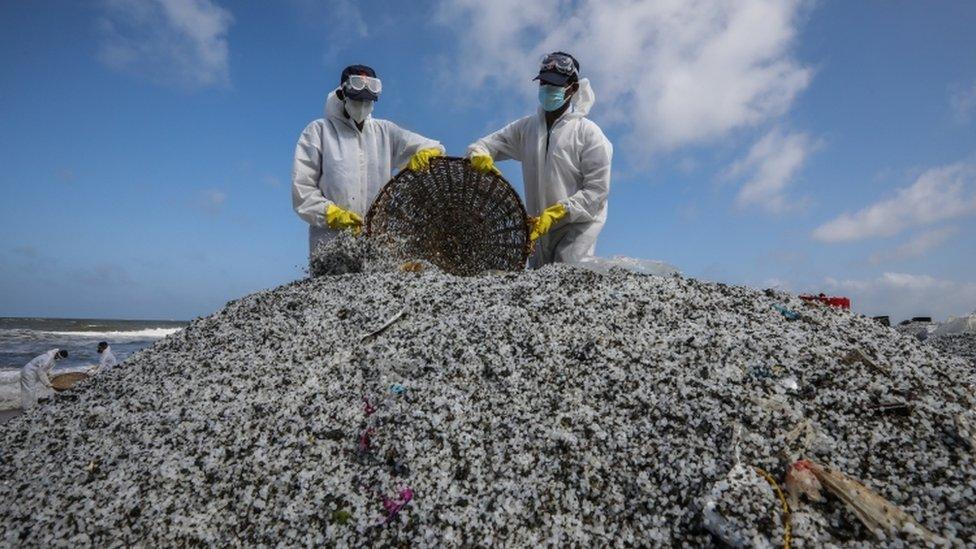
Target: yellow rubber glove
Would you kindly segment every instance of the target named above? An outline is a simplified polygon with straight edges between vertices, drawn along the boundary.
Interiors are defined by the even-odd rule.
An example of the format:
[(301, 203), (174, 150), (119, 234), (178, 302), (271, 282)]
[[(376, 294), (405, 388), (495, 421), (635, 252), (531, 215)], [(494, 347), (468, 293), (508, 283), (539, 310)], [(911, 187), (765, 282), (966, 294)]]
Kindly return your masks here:
[(423, 149), (414, 154), (407, 165), (407, 169), (414, 171), (426, 171), (429, 167), (430, 159), (439, 156), (443, 156), (443, 152), (437, 148), (426, 148), (428, 149)]
[(551, 229), (553, 224), (567, 215), (566, 207), (562, 204), (558, 203), (546, 209), (545, 209), (539, 217), (530, 218), (530, 222), (532, 226), (530, 234), (530, 241), (534, 242), (539, 238), (547, 233)]
[(489, 154), (479, 153), (470, 155), (469, 160), (475, 170), (488, 173), (493, 173), (497, 176), (502, 174), (494, 164), (493, 159)]
[(351, 229), (354, 235), (358, 235), (361, 233), (363, 220), (359, 214), (344, 209), (337, 206), (332, 202), (327, 206), (326, 217), (327, 224), (330, 228), (338, 230), (347, 229)]

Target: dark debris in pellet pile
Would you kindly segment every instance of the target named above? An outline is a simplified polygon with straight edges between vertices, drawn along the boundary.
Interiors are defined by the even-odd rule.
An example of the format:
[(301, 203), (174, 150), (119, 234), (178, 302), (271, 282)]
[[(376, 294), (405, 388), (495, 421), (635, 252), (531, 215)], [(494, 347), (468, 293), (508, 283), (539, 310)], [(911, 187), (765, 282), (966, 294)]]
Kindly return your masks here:
[[(130, 358), (125, 367), (95, 378), (6, 424), (0, 435), (0, 545), (322, 545), (488, 545), (718, 544), (702, 520), (711, 493), (732, 495), (714, 506), (745, 538), (778, 544), (783, 531), (776, 497), (754, 478), (748, 486), (720, 486), (737, 463), (767, 470), (781, 482), (790, 460), (804, 455), (856, 477), (934, 532), (957, 544), (976, 544), (976, 465), (972, 448), (955, 432), (955, 418), (976, 408), (971, 365), (860, 317), (823, 307), (808, 307), (789, 295), (674, 277), (642, 276), (615, 271), (606, 276), (563, 265), (517, 274), (453, 277), (430, 268), (414, 272), (358, 266), (343, 275), (311, 278), (245, 297)], [(793, 533), (796, 546), (855, 545), (877, 541), (840, 502), (830, 499), (799, 510), (806, 525)], [(854, 347), (870, 361), (844, 361)]]
[(953, 356), (957, 356), (966, 360), (976, 369), (976, 333), (963, 333), (959, 334), (940, 335), (928, 338), (927, 342), (945, 354)]

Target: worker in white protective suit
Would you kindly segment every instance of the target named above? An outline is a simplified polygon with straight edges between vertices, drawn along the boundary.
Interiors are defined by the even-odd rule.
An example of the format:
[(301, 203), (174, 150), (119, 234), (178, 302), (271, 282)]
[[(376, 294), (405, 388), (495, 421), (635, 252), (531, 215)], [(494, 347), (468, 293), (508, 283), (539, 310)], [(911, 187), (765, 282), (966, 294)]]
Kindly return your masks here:
[(531, 218), (530, 238), (535, 244), (529, 265), (536, 268), (552, 262), (577, 262), (593, 255), (598, 236), (606, 220), (611, 173), (612, 145), (595, 123), (585, 117), (596, 100), (587, 78), (580, 78), (579, 63), (570, 54), (555, 52), (544, 57), (538, 74), (540, 106), (537, 113), (518, 120), (470, 145), (467, 154), (475, 169), (499, 173), (493, 162), (497, 160), (514, 159), (521, 162), (527, 210)]
[(56, 361), (68, 357), (68, 351), (60, 349), (53, 349), (29, 361), (22, 369), (20, 375), (20, 381), (22, 401), (22, 406), (24, 410), (30, 409), (37, 404), (37, 391), (39, 382), (44, 387), (51, 388), (49, 374), (55, 365)]
[(381, 189), (392, 177), (394, 169), (426, 170), (430, 159), (445, 154), (439, 142), (408, 131), (387, 120), (372, 118), (371, 112), (382, 91), (382, 84), (371, 67), (354, 65), (342, 70), (339, 87), (328, 95), (325, 105), (325, 117), (312, 122), (303, 130), (295, 150), (292, 179), (293, 207), (300, 218), (309, 224), (309, 258), (317, 246), (331, 239), (341, 230), (349, 230), (358, 235), (366, 213)]
[(89, 370), (89, 374), (93, 375), (110, 370), (118, 364), (118, 362), (108, 343), (102, 340), (97, 347), (97, 351), (100, 356), (99, 364), (93, 368)]

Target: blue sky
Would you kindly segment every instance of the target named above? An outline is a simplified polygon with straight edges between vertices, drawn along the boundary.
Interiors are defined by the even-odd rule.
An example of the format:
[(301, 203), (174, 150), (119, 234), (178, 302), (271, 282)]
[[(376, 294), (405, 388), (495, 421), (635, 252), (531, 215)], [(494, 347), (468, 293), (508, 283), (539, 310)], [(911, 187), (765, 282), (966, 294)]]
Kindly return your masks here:
[[(976, 38), (976, 3), (965, 2), (741, 0), (664, 3), (609, 0), (374, 2), (295, 0), (275, 3), (186, 0), (51, 1), (0, 4), (0, 125), (0, 315), (185, 319), (213, 312), (227, 300), (301, 277), (306, 257), (306, 228), (291, 209), (289, 182), (294, 143), (305, 124), (321, 115), (323, 100), (345, 64), (369, 63), (385, 83), (374, 114), (444, 142), (450, 154), (461, 155), (469, 141), (535, 110), (534, 67), (543, 51), (562, 49), (576, 54), (598, 97), (591, 115), (616, 146), (609, 217), (597, 253), (666, 260), (691, 276), (732, 283), (849, 295), (859, 312), (894, 316), (965, 314), (976, 309)], [(513, 184), (521, 188), (519, 167), (511, 162), (500, 165)]]

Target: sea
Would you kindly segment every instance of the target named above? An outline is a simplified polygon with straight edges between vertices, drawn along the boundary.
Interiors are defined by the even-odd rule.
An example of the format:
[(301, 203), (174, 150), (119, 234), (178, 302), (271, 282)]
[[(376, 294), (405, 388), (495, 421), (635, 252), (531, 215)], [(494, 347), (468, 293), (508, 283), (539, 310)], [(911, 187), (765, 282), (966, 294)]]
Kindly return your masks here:
[(185, 327), (189, 323), (184, 321), (34, 318), (18, 318), (0, 317), (0, 410), (19, 406), (19, 370), (33, 358), (53, 348), (66, 349), (69, 354), (68, 358), (58, 361), (54, 373), (84, 370), (100, 361), (96, 345), (101, 341), (107, 341), (118, 360), (123, 363), (128, 356)]

